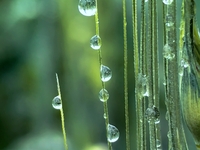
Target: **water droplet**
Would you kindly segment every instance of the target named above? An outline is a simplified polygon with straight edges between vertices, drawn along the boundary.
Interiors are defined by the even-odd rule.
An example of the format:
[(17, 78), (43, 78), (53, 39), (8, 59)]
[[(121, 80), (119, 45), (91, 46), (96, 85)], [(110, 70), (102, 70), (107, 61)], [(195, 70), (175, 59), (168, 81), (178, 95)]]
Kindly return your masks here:
[(112, 72), (109, 67), (102, 65), (101, 64), (100, 71), (100, 76), (102, 81), (105, 82), (109, 81), (110, 80), (112, 76)]
[(91, 49), (92, 47), (95, 51), (96, 50), (100, 49), (101, 45), (101, 38), (97, 35), (95, 35), (91, 38), (90, 43)]
[(157, 148), (161, 147), (161, 141), (157, 139), (156, 142), (156, 146)]
[(78, 7), (79, 10), (82, 15), (87, 16), (91, 16), (95, 15), (97, 10), (96, 7), (96, 1), (94, 0), (79, 0)]
[(151, 107), (147, 108), (146, 112), (145, 113), (146, 119), (147, 117), (148, 122), (154, 121), (154, 123), (158, 123), (158, 120), (157, 120), (160, 115), (160, 113), (158, 109), (158, 107), (157, 109), (154, 105)]
[(172, 16), (168, 14), (167, 14), (165, 18), (165, 23), (166, 27), (172, 27), (174, 25), (174, 21)]
[(107, 90), (106, 89), (102, 89), (99, 93), (99, 97), (100, 101), (105, 102), (109, 99), (109, 94)]
[(62, 102), (60, 96), (58, 96), (54, 97), (54, 99), (52, 100), (52, 104), (53, 108), (57, 109), (61, 109), (62, 107)]
[(145, 0), (145, 2), (148, 2), (148, 0)]
[(168, 59), (169, 60), (173, 59), (175, 56), (176, 55), (172, 52), (172, 48), (167, 44), (163, 47), (163, 52), (164, 58)]
[(154, 120), (156, 121), (153, 123), (158, 124), (160, 123), (160, 119), (158, 118)]
[(169, 120), (169, 112), (167, 111), (165, 115), (165, 119), (168, 120)]
[(184, 59), (183, 60), (182, 58), (181, 63), (180, 65), (184, 68), (187, 68), (189, 65), (188, 61)]
[(163, 3), (167, 5), (169, 5), (174, 1), (172, 0), (163, 0)]
[(142, 97), (143, 97), (147, 96), (148, 98), (149, 94), (148, 79), (146, 75), (141, 75), (143, 74), (139, 73), (138, 80), (138, 86), (139, 92), (140, 92)]
[(119, 138), (119, 131), (115, 126), (108, 124), (108, 125), (107, 129), (108, 127), (107, 131), (108, 129), (107, 133), (108, 131), (107, 140), (112, 143), (117, 141)]
[(103, 116), (105, 120), (107, 117), (106, 113), (105, 112)]

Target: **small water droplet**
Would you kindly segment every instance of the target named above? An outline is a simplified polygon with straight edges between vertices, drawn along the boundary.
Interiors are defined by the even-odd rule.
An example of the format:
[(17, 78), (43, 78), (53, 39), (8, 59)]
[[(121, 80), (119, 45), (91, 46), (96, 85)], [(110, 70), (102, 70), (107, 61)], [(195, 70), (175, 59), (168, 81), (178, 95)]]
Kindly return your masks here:
[(169, 115), (168, 110), (165, 115), (165, 119), (168, 120), (169, 120)]
[(96, 1), (94, 0), (79, 0), (78, 7), (79, 10), (82, 15), (87, 16), (91, 16), (95, 15), (97, 10), (96, 7)]
[(100, 76), (102, 81), (105, 82), (109, 81), (110, 80), (112, 76), (112, 72), (109, 67), (102, 65), (101, 64), (100, 71)]
[(119, 131), (115, 126), (108, 124), (108, 125), (107, 129), (108, 127), (107, 131), (108, 129), (107, 133), (108, 131), (107, 140), (112, 143), (117, 141), (119, 138)]
[(105, 102), (109, 99), (109, 94), (107, 90), (106, 89), (102, 89), (99, 93), (99, 97), (100, 101)]
[(182, 58), (181, 63), (180, 65), (184, 68), (187, 68), (189, 65), (188, 61), (184, 59), (183, 60)]
[(174, 21), (172, 15), (167, 14), (165, 18), (165, 23), (166, 27), (172, 27), (174, 25)]
[(158, 138), (156, 141), (156, 146), (157, 148), (161, 147), (161, 142)]
[(103, 116), (105, 120), (107, 117), (106, 113), (105, 112)]
[(172, 48), (167, 44), (163, 47), (163, 54), (164, 58), (165, 58), (169, 60), (173, 59), (175, 56), (176, 55), (172, 52)]
[(97, 35), (95, 35), (91, 38), (90, 43), (91, 48), (93, 48), (95, 50), (99, 50), (101, 46), (101, 38)]
[(145, 0), (145, 2), (148, 2), (148, 0)]
[(158, 120), (157, 120), (160, 115), (160, 113), (158, 109), (158, 107), (157, 109), (154, 105), (151, 107), (147, 108), (146, 113), (145, 111), (145, 115), (148, 121), (149, 122), (153, 121), (155, 123), (159, 123)]
[(147, 96), (148, 98), (149, 94), (148, 79), (146, 75), (141, 75), (143, 74), (139, 73), (138, 80), (138, 90), (141, 94), (142, 98), (143, 97)]
[(167, 5), (168, 5), (172, 4), (173, 0), (163, 0), (163, 3)]
[(53, 108), (57, 109), (61, 109), (62, 107), (62, 102), (60, 96), (58, 96), (54, 97), (54, 99), (52, 100), (52, 104)]
[(153, 123), (158, 124), (160, 123), (160, 119), (158, 118), (154, 120), (156, 121)]
[(163, 85), (166, 86), (166, 82), (163, 82)]

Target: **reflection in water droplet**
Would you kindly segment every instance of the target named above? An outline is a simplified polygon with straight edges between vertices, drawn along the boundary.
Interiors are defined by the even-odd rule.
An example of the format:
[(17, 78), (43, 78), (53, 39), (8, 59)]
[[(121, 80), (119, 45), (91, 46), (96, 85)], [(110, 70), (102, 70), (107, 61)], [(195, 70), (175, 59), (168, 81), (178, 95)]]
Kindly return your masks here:
[(101, 64), (100, 71), (100, 76), (102, 81), (105, 82), (109, 81), (111, 79), (112, 75), (112, 73), (109, 67), (102, 65)]
[(99, 97), (100, 101), (105, 102), (109, 99), (109, 94), (107, 90), (106, 89), (102, 89), (99, 93)]
[(172, 0), (163, 0), (163, 3), (167, 5), (169, 5), (174, 1)]
[(97, 10), (96, 7), (96, 1), (94, 0), (79, 0), (78, 7), (79, 10), (82, 15), (87, 16), (91, 16), (95, 15)]
[(172, 48), (167, 44), (163, 47), (163, 54), (164, 58), (165, 58), (169, 60), (173, 59), (175, 56), (176, 55), (172, 52)]
[(107, 131), (108, 129), (107, 133), (108, 131), (107, 140), (112, 143), (117, 141), (119, 138), (119, 131), (115, 126), (108, 124), (108, 127)]
[(60, 96), (58, 96), (54, 97), (54, 99), (52, 100), (52, 104), (53, 108), (57, 109), (61, 109), (62, 108), (62, 104)]
[(95, 35), (91, 38), (90, 43), (91, 49), (92, 47), (95, 51), (96, 50), (100, 49), (101, 45), (101, 38), (97, 35)]
[(157, 118), (160, 116), (160, 112), (159, 112), (158, 108), (157, 108), (154, 106), (147, 108), (146, 113), (145, 111), (145, 115), (148, 121), (149, 122), (153, 121), (156, 125), (158, 123), (161, 121)]

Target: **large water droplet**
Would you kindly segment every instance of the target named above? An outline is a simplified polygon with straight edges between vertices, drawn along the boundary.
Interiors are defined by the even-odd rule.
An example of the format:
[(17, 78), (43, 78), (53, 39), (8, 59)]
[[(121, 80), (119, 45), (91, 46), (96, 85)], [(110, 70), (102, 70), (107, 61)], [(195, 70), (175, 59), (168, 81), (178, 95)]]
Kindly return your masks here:
[(91, 49), (92, 47), (95, 51), (96, 50), (100, 49), (101, 45), (101, 38), (97, 35), (95, 35), (91, 38), (90, 43)]
[(117, 141), (119, 138), (119, 131), (115, 126), (108, 124), (108, 125), (107, 129), (108, 127), (107, 131), (108, 129), (107, 133), (108, 131), (107, 140), (112, 143)]
[(99, 93), (99, 97), (100, 101), (105, 102), (109, 99), (109, 94), (107, 90), (106, 89), (102, 89)]
[(91, 16), (95, 15), (97, 10), (96, 7), (96, 1), (94, 0), (79, 0), (78, 7), (79, 10), (82, 15), (87, 16)]
[(172, 48), (167, 44), (163, 47), (163, 54), (164, 58), (165, 58), (169, 60), (173, 59), (175, 56), (176, 55), (172, 52)]
[(147, 111), (146, 109), (145, 115), (149, 123), (150, 122), (152, 121), (157, 124), (158, 122), (159, 124), (158, 119), (159, 115), (160, 117), (160, 113), (158, 109), (159, 108), (157, 108), (154, 106), (147, 108)]
[(52, 104), (53, 108), (57, 109), (61, 109), (62, 107), (62, 102), (60, 96), (58, 96), (54, 97), (54, 99), (52, 100)]
[(102, 81), (105, 82), (109, 81), (110, 80), (112, 76), (112, 72), (109, 67), (102, 65), (101, 64), (100, 71), (100, 76)]
[(174, 1), (172, 0), (163, 0), (163, 3), (167, 5), (169, 5)]

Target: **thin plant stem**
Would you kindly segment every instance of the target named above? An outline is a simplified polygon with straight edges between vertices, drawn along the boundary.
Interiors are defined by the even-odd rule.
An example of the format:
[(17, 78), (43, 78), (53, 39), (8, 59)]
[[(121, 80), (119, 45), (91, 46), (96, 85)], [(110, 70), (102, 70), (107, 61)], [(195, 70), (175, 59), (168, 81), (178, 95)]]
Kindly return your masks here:
[(128, 62), (128, 58), (127, 41), (127, 22), (126, 17), (127, 19), (126, 14), (126, 0), (123, 0), (123, 25), (124, 41), (124, 92), (125, 108), (125, 123), (126, 129), (125, 127), (126, 133), (126, 150), (130, 150), (130, 143), (129, 126), (129, 116), (128, 99), (128, 76), (127, 72), (128, 68), (127, 70)]
[[(64, 144), (65, 150), (68, 150), (67, 140), (65, 126), (64, 118), (63, 105), (60, 110), (61, 116), (62, 130), (63, 134)], [(58, 92), (58, 96), (59, 96), (61, 100), (61, 105), (62, 103), (61, 92), (60, 87), (58, 75), (56, 74), (57, 88)]]
[[(105, 124), (107, 136), (108, 134), (108, 129), (109, 121), (108, 106), (107, 102), (108, 101), (104, 102), (103, 101), (104, 113), (106, 117), (105, 118)], [(96, 35), (99, 35), (99, 24), (98, 11), (98, 7), (97, 0), (95, 1), (96, 3), (96, 7), (97, 11), (96, 9), (95, 19), (96, 31)], [(102, 55), (101, 48), (97, 51), (99, 51), (99, 56), (98, 54), (99, 60), (99, 64), (101, 68), (102, 62)], [(112, 145), (107, 139), (108, 149), (111, 150), (112, 150)], [(102, 88), (105, 89), (105, 84), (102, 80)]]

